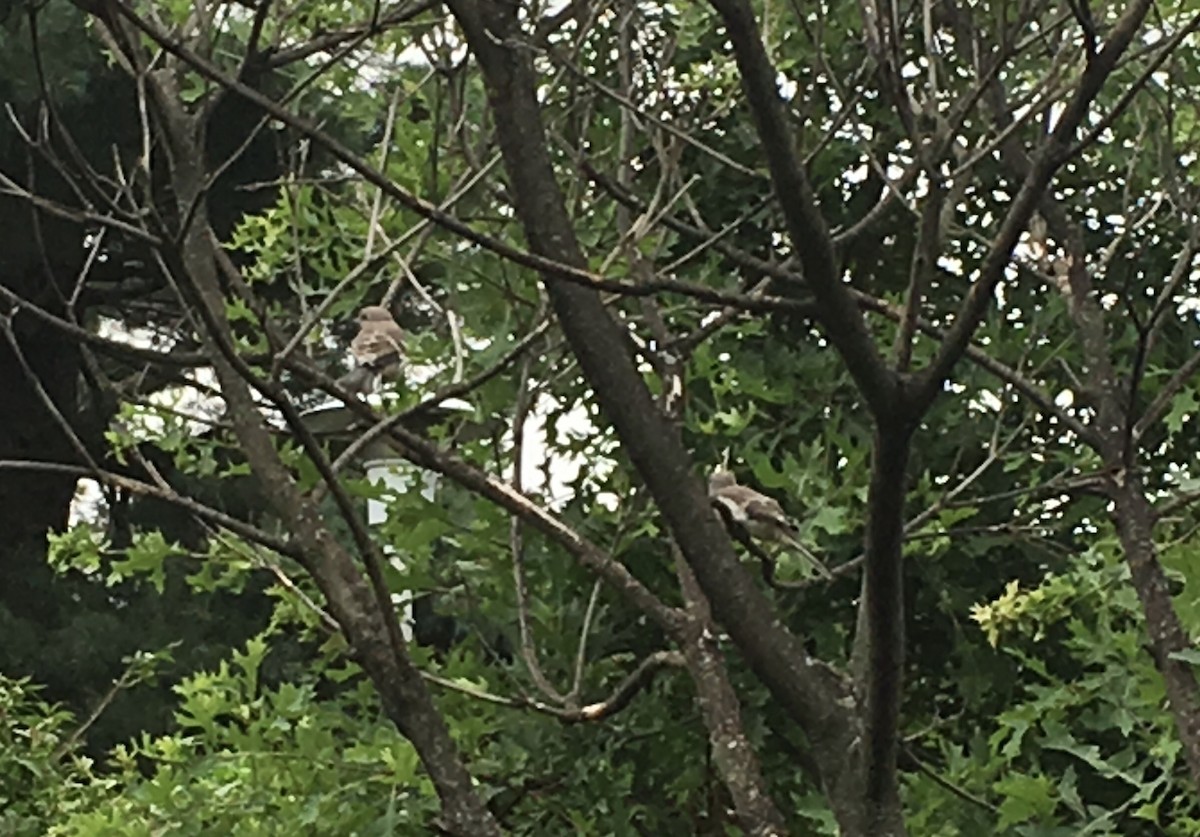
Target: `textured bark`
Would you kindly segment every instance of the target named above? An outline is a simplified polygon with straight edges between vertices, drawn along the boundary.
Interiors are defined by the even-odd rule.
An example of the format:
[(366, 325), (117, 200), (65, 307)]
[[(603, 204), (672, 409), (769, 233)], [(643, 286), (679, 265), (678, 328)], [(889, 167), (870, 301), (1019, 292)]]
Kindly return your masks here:
[[(853, 744), (856, 726), (849, 686), (841, 676), (807, 655), (799, 639), (779, 623), (768, 600), (738, 562), (726, 532), (710, 506), (703, 485), (674, 425), (660, 412), (628, 352), (628, 343), (594, 290), (566, 283), (547, 271), (542, 274), (558, 320), (600, 404), (666, 520), (720, 623), (726, 628), (759, 679), (806, 732), (824, 781), (835, 784)], [(458, 0), (450, 4), (481, 67), (516, 210), (533, 253), (577, 268), (586, 265), (553, 171), (536, 96), (536, 79), (527, 52), (520, 49), (513, 5)]]
[(828, 229), (793, 146), (793, 129), (778, 91), (778, 75), (763, 45), (752, 7), (746, 0), (712, 0), (732, 40), (742, 82), (771, 173), (774, 189), (803, 268), (806, 282), (818, 302), (817, 315), (827, 336), (847, 365), (871, 411), (876, 424), (873, 467), (868, 510), (864, 585), (854, 666), (862, 733), (828, 788), (844, 834), (903, 835), (905, 831), (899, 796), (896, 763), (904, 649), (902, 558), (905, 473), (916, 416), (927, 407), (902, 388), (900, 376), (885, 363), (864, 324), (857, 301), (842, 278)]
[(1113, 491), (1119, 536), (1131, 574), (1131, 580), (1142, 607), (1154, 661), (1164, 680), (1170, 708), (1193, 782), (1200, 787), (1200, 689), (1191, 662), (1173, 658), (1172, 654), (1193, 648), (1193, 644), (1176, 614), (1166, 576), (1158, 560), (1153, 537), (1153, 510), (1146, 498), (1144, 488), (1135, 476)]
[(1131, 393), (1121, 383), (1113, 361), (1113, 350), (1106, 326), (1105, 313), (1098, 303), (1086, 260), (1083, 235), (1079, 226), (1070, 224), (1057, 205), (1047, 199), (1044, 213), (1055, 236), (1063, 244), (1068, 255), (1064, 293), (1088, 368), (1087, 387), (1096, 395), (1095, 447), (1107, 470), (1106, 488), (1113, 502), (1115, 524), (1131, 574), (1131, 580), (1141, 604), (1155, 665), (1163, 676), (1171, 710), (1193, 782), (1200, 787), (1200, 686), (1190, 663), (1173, 658), (1173, 654), (1191, 647), (1191, 642), (1176, 613), (1166, 577), (1158, 558), (1153, 538), (1154, 513), (1136, 468), (1139, 460), (1138, 442), (1132, 432)]
[[(1022, 173), (1020, 186), (970, 288), (932, 363), (904, 382), (882, 363), (834, 263), (832, 242), (795, 151), (790, 122), (778, 92), (778, 75), (765, 49), (752, 6), (747, 0), (711, 0), (726, 26), (790, 236), (804, 267), (805, 279), (818, 303), (817, 315), (862, 392), (877, 422), (866, 550), (866, 570), (854, 665), (865, 703), (862, 788), (865, 820), (853, 825), (869, 834), (903, 834), (897, 789), (896, 760), (903, 649), (903, 605), (901, 579), (903, 480), (911, 430), (928, 410), (983, 319), (1011, 261), (1012, 251), (1030, 218), (1043, 200), (1054, 174), (1070, 158), (1077, 130), (1098, 93), (1132, 40), (1150, 5), (1148, 0), (1134, 0), (1124, 10), (1102, 48), (1092, 55), (1054, 128)], [(904, 124), (913, 125), (905, 90), (892, 89), (894, 104)], [(900, 81), (895, 69), (881, 66), (885, 84)], [(909, 317), (908, 330), (915, 328), (915, 317)], [(872, 26), (868, 7), (866, 27)]]
[[(738, 562), (725, 530), (708, 503), (706, 492), (676, 429), (658, 409), (630, 354), (623, 333), (607, 312), (597, 291), (557, 280), (551, 273), (542, 274), (560, 324), (605, 414), (610, 418), (624, 447), (658, 505), (710, 601), (718, 620), (725, 626), (755, 672), (793, 716), (808, 730), (816, 747), (842, 760), (850, 741), (850, 718), (842, 702), (849, 692), (841, 678), (809, 657), (800, 641), (775, 619), (771, 605)], [(514, 6), (504, 3), (481, 3), (459, 0), (450, 4), (482, 69), (515, 207), (531, 249), (537, 254), (578, 268), (586, 265), (553, 171), (536, 94), (536, 79), (527, 51), (521, 50)]]
[(876, 431), (868, 504), (870, 511), (867, 535), (864, 587), (865, 635), (864, 668), (856, 680), (863, 685), (865, 732), (862, 799), (866, 833), (879, 836), (904, 834), (897, 775), (899, 717), (905, 651), (903, 569), (905, 476), (910, 446), (910, 430), (902, 424), (898, 427), (881, 427)]
[(740, 702), (729, 678), (724, 656), (718, 647), (707, 601), (689, 566), (676, 554), (677, 571), (692, 620), (682, 632), (682, 651), (697, 691), (697, 700), (708, 731), (712, 758), (734, 802), (740, 824), (746, 833), (760, 837), (775, 837), (788, 833), (784, 820), (768, 791), (758, 758), (745, 733)]

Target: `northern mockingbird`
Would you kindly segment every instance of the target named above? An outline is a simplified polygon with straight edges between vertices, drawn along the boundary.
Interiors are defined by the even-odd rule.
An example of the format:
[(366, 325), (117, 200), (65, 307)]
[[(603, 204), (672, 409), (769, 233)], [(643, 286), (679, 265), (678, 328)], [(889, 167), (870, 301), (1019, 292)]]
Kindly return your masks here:
[(386, 307), (378, 306), (368, 306), (361, 309), (357, 318), (359, 330), (350, 343), (350, 349), (356, 364), (355, 368), (338, 380), (339, 384), (352, 393), (364, 395), (375, 390), (381, 378), (397, 376), (404, 361), (403, 332)]
[(799, 531), (776, 500), (746, 486), (740, 485), (732, 473), (724, 470), (717, 470), (710, 475), (708, 487), (710, 499), (727, 512), (723, 516), (726, 520), (740, 526), (752, 536), (766, 542), (783, 544), (800, 553), (825, 578), (832, 579), (833, 575), (816, 556), (798, 540)]

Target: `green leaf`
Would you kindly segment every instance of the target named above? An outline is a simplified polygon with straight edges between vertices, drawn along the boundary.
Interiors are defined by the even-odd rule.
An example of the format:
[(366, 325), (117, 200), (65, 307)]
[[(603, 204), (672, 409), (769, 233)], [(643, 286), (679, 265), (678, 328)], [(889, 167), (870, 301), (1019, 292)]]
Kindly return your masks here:
[(1019, 824), (1033, 821), (1040, 822), (1051, 815), (1056, 803), (1053, 782), (1046, 776), (1011, 774), (994, 783), (993, 790), (1004, 797), (999, 807), (1000, 811), (997, 828), (1003, 829)]
[(1170, 659), (1182, 661), (1195, 665), (1200, 665), (1200, 649), (1192, 648), (1187, 648), (1171, 652), (1168, 656)]
[(1200, 401), (1197, 397), (1196, 391), (1189, 387), (1185, 387), (1171, 401), (1171, 406), (1165, 418), (1166, 425), (1171, 433), (1179, 433), (1187, 422), (1192, 419), (1200, 405)]

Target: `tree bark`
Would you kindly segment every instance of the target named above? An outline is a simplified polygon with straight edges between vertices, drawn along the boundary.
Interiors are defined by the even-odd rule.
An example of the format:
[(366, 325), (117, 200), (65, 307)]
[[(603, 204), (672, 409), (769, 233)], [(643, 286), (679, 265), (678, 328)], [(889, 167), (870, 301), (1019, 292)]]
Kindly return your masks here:
[[(627, 341), (595, 290), (564, 282), (545, 271), (542, 276), (559, 322), (599, 402), (662, 513), (721, 624), (727, 629), (757, 676), (807, 732), (821, 764), (838, 771), (853, 738), (848, 685), (841, 676), (808, 656), (801, 641), (776, 620), (772, 606), (739, 562), (676, 428), (658, 409), (629, 352)], [(586, 265), (553, 170), (536, 94), (536, 79), (528, 53), (522, 49), (515, 4), (453, 0), (450, 4), (481, 67), (516, 210), (533, 252), (579, 269)]]
[(784, 819), (770, 795), (756, 754), (745, 733), (740, 702), (734, 689), (714, 632), (708, 603), (693, 573), (675, 549), (677, 571), (691, 618), (690, 623), (682, 632), (682, 651), (697, 691), (697, 701), (707, 727), (712, 756), (723, 782), (733, 798), (739, 822), (746, 832), (757, 837), (777, 837), (788, 833)]

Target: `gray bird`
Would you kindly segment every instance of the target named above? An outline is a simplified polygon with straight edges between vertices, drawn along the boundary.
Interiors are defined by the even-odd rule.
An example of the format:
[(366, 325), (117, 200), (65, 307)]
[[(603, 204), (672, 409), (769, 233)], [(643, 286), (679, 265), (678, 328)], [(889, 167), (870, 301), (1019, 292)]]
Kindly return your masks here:
[(833, 575), (816, 556), (798, 540), (799, 529), (786, 515), (779, 503), (774, 499), (746, 486), (740, 485), (732, 473), (724, 470), (717, 470), (710, 475), (708, 487), (710, 499), (724, 508), (733, 522), (743, 527), (749, 534), (762, 541), (784, 544), (800, 553), (825, 578), (832, 579)]
[(337, 381), (342, 387), (353, 393), (364, 395), (375, 390), (381, 379), (398, 375), (404, 361), (403, 332), (388, 310), (381, 306), (368, 306), (361, 309), (357, 318), (359, 330), (350, 343), (350, 349), (357, 366)]

